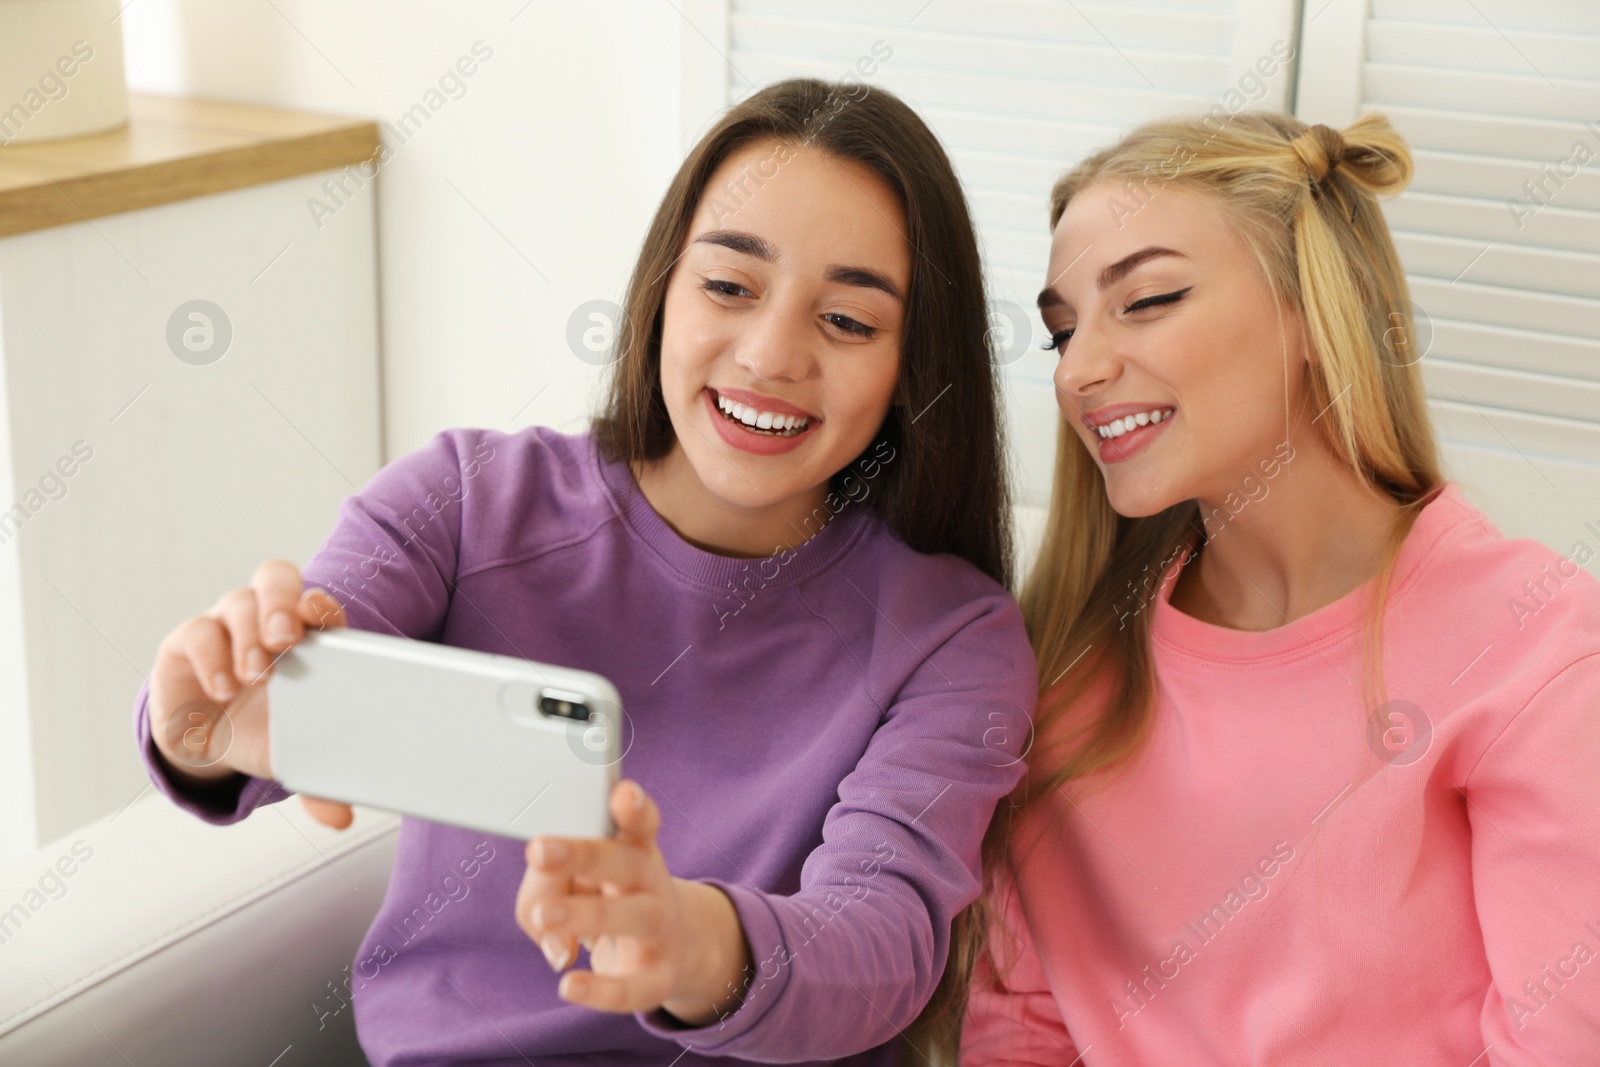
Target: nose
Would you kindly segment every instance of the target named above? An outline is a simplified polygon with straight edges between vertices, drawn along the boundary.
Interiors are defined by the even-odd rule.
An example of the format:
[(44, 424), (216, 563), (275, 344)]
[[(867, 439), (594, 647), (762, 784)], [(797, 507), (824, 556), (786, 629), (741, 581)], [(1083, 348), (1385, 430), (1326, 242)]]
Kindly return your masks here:
[(1113, 385), (1122, 372), (1122, 363), (1100, 332), (1080, 326), (1069, 341), (1053, 375), (1058, 404), (1068, 418), (1077, 418), (1089, 401)]
[(816, 340), (808, 307), (790, 306), (785, 301), (773, 300), (746, 316), (747, 328), (741, 332), (735, 351), (735, 362), (757, 380), (781, 380), (798, 381), (808, 377), (814, 366), (813, 346)]

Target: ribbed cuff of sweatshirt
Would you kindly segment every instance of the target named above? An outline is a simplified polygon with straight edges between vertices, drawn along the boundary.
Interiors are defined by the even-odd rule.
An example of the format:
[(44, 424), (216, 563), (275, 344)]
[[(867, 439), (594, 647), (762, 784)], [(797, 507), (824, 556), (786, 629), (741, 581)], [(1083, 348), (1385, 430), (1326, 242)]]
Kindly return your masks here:
[(661, 1009), (635, 1014), (639, 1023), (648, 1033), (708, 1055), (740, 1055), (746, 1058), (772, 1058), (758, 1053), (782, 1051), (760, 1049), (761, 1040), (748, 1036), (783, 994), (791, 975), (784, 933), (764, 891), (709, 878), (698, 881), (721, 889), (733, 903), (752, 955), (744, 998), (738, 1009), (716, 1022), (689, 1028)]
[(149, 682), (148, 677), (142, 684), (135, 701), (135, 732), (142, 760), (152, 783), (179, 808), (212, 825), (227, 825), (240, 821), (258, 806), (278, 802), (290, 795), (277, 781), (253, 776), (238, 772), (203, 790), (197, 790), (179, 783), (172, 778), (154, 743), (148, 706)]

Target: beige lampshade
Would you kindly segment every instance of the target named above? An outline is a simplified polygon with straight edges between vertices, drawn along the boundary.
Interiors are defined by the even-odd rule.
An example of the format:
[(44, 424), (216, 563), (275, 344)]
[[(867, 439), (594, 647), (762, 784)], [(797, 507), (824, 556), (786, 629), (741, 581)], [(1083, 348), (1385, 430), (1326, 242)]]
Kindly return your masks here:
[(119, 0), (0, 0), (0, 146), (98, 133), (127, 123), (127, 109)]

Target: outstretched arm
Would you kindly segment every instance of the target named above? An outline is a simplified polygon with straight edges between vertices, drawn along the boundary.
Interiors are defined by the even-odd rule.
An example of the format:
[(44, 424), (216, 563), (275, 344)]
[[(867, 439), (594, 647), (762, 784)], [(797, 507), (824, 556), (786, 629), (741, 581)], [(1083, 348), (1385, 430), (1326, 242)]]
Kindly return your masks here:
[[(517, 918), (532, 939), (590, 937), (634, 938), (639, 981), (609, 982), (596, 959), (594, 975), (567, 976), (562, 995), (608, 1010), (634, 1010), (644, 1029), (704, 1053), (778, 1062), (842, 1058), (890, 1041), (915, 1019), (932, 994), (947, 957), (952, 918), (978, 895), (980, 842), (997, 802), (1020, 779), (1037, 675), (1013, 604), (970, 624), (990, 657), (976, 664), (970, 649), (942, 648), (928, 655), (928, 665), (896, 694), (856, 766), (838, 785), (838, 798), (822, 824), (822, 842), (806, 856), (794, 894), (709, 879), (669, 894), (664, 864), (646, 879), (629, 866), (621, 844), (576, 845), (568, 860), (551, 860), (536, 841), (529, 849), (530, 873)], [(591, 864), (583, 878), (611, 869), (619, 879), (594, 902), (568, 895), (566, 919), (551, 919), (537, 899), (550, 862)], [(696, 922), (715, 931), (716, 950), (697, 964), (682, 943)], [(650, 888), (636, 908), (619, 902), (627, 878)], [(743, 940), (736, 941), (722, 901), (729, 902)], [(554, 943), (546, 953), (562, 961), (569, 941)], [(653, 940), (635, 932), (662, 921)], [(579, 914), (586, 929), (560, 926)], [(562, 868), (557, 877), (580, 877), (573, 868)], [(638, 862), (654, 870), (655, 857)]]

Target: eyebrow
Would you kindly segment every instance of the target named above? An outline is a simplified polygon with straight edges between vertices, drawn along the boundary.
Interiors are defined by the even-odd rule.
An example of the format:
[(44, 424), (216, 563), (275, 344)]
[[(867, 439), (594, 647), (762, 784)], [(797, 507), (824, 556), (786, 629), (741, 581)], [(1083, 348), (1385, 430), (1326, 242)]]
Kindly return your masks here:
[(880, 273), (860, 267), (833, 266), (829, 268), (825, 276), (830, 281), (861, 287), (881, 290), (903, 303), (904, 298), (895, 285)]
[[(771, 243), (756, 235), (739, 231), (713, 230), (696, 237), (695, 242), (715, 245), (771, 263), (779, 259), (778, 251)], [(904, 297), (897, 287), (885, 276), (879, 272), (860, 266), (831, 266), (825, 274), (827, 280), (838, 283), (883, 291), (903, 303)]]
[(766, 262), (775, 262), (778, 258), (777, 249), (764, 239), (756, 235), (738, 231), (720, 230), (713, 230), (696, 237), (694, 242), (711, 244), (724, 247), (736, 252), (752, 256)]
[[(1099, 276), (1097, 284), (1100, 289), (1104, 289), (1114, 284), (1129, 273), (1136, 267), (1148, 260), (1168, 255), (1186, 258), (1181, 252), (1161, 246), (1149, 246), (1127, 256), (1105, 268)], [(1062, 305), (1066, 302), (1048, 286), (1040, 291), (1037, 298), (1037, 307), (1042, 308)]]

